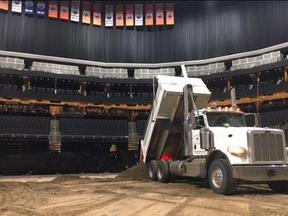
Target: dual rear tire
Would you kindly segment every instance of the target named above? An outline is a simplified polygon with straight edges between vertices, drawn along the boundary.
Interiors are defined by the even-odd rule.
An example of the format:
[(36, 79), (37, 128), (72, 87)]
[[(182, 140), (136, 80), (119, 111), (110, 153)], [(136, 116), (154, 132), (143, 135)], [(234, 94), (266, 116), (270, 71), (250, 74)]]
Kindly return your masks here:
[(151, 160), (148, 165), (148, 172), (149, 176), (152, 181), (157, 181), (164, 183), (168, 183), (169, 181), (173, 181), (173, 177), (170, 172), (169, 167), (169, 161), (160, 160), (156, 161), (157, 160)]

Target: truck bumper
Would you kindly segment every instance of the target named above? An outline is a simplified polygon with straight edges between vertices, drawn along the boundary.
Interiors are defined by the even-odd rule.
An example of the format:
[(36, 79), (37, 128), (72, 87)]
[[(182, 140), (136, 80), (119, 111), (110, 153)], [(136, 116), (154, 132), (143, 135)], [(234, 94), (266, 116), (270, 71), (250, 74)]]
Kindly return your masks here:
[(287, 180), (288, 182), (288, 165), (265, 165), (261, 166), (232, 166), (232, 172), (233, 178), (240, 179), (248, 181), (280, 181)]

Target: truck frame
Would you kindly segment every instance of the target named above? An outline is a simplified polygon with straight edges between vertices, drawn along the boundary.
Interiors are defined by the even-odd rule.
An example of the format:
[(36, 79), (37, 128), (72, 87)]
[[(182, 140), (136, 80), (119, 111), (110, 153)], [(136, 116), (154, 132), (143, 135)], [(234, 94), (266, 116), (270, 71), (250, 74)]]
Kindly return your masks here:
[[(288, 151), (285, 140), (284, 131), (277, 129), (255, 127), (247, 127), (245, 121), (246, 114), (238, 109), (232, 98), (232, 107), (220, 108), (215, 104), (207, 108), (211, 94), (202, 80), (198, 78), (189, 78), (184, 75), (184, 77), (177, 77), (157, 76), (158, 89), (153, 101), (153, 106), (147, 124), (145, 135), (141, 142), (141, 160), (146, 163), (149, 175), (152, 180), (164, 183), (173, 182), (176, 177), (192, 177), (204, 179), (215, 193), (229, 195), (235, 192), (238, 184), (242, 182), (267, 183), (274, 192), (288, 192), (288, 172), (287, 155)], [(257, 124), (257, 118), (255, 114), (255, 121)]]

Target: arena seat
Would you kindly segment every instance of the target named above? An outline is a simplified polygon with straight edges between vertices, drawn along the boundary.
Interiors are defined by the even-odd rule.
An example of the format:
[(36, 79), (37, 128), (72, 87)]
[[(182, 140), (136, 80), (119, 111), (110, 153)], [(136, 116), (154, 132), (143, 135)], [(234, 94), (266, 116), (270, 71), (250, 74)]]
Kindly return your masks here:
[(78, 75), (80, 75), (79, 67), (78, 66), (64, 65), (59, 64), (55, 64), (40, 62), (33, 62), (31, 69), (33, 71), (40, 71), (53, 73), (60, 74)]
[(94, 67), (86, 67), (86, 71), (85, 72), (86, 76), (98, 77), (103, 78), (128, 78), (128, 71), (127, 69), (119, 68), (108, 68)]
[(137, 79), (151, 79), (158, 75), (173, 76), (175, 76), (175, 68), (163, 68), (159, 69), (135, 69), (134, 72), (134, 77)]
[(140, 136), (144, 136), (144, 134), (147, 122), (147, 119), (136, 119), (136, 125), (137, 131), (139, 135)]
[(231, 71), (242, 69), (247, 69), (262, 65), (274, 63), (279, 61), (283, 59), (283, 56), (280, 51), (274, 51), (276, 52), (272, 52), (264, 54), (259, 56), (239, 59), (235, 60), (232, 61), (232, 64)]
[(49, 148), (49, 138), (48, 138), (50, 127), (50, 117), (27, 116), (9, 115), (0, 115), (0, 151), (11, 151), (15, 152), (32, 151), (39, 151), (48, 152)]
[[(188, 77), (194, 77), (206, 75), (210, 75), (211, 74), (224, 72), (226, 70), (226, 66), (225, 66), (224, 62), (219, 62), (221, 63), (215, 63), (207, 65), (199, 66), (188, 66), (187, 65), (186, 70)], [(183, 74), (180, 75), (183, 76)]]
[(288, 118), (288, 110), (277, 110), (279, 111), (275, 111), (263, 112), (261, 114), (261, 126), (264, 127), (273, 127), (277, 126), (283, 122)]
[(82, 152), (97, 151), (110, 151), (111, 145), (116, 144), (117, 150), (128, 150), (128, 120), (125, 118), (116, 119), (114, 118), (60, 118), (60, 124), (62, 135), (62, 142), (61, 151), (65, 152), (74, 151)]
[(3, 68), (7, 68), (14, 69), (23, 70), (25, 66), (24, 59), (13, 58), (7, 57), (0, 57), (0, 67)]

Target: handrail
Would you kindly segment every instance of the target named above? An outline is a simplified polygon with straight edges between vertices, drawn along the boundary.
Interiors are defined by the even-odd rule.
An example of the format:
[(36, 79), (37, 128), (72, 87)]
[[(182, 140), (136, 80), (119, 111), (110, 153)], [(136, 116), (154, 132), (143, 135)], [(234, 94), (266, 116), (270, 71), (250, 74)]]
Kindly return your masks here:
[(288, 48), (288, 42), (252, 51), (245, 52), (229, 55), (218, 57), (207, 59), (200, 60), (182, 61), (162, 63), (112, 63), (93, 61), (84, 60), (68, 58), (49, 56), (34, 54), (16, 52), (0, 50), (0, 55), (3, 56), (15, 57), (33, 59), (48, 61), (52, 61), (62, 63), (75, 64), (91, 66), (106, 67), (111, 67), (118, 68), (116, 67), (127, 68), (156, 68), (175, 67), (183, 65), (200, 65), (226, 61), (241, 58), (252, 56), (260, 55), (265, 53), (283, 49), (284, 48)]

